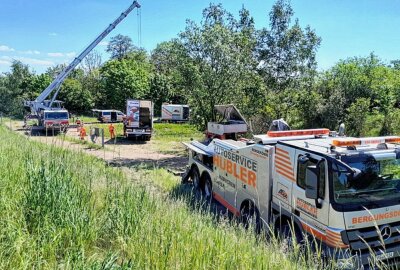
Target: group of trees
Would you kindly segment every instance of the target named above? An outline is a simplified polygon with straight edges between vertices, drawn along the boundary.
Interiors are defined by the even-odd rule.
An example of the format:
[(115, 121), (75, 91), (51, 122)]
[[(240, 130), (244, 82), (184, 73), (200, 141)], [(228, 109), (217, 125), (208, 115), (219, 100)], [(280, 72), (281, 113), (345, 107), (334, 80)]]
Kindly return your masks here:
[[(98, 53), (91, 53), (63, 84), (59, 97), (70, 111), (76, 113), (88, 113), (93, 107), (123, 109), (127, 98), (144, 98), (153, 100), (157, 114), (163, 102), (190, 104), (192, 112), (192, 122), (203, 128), (209, 120), (215, 118), (213, 107), (217, 104), (234, 103), (249, 120), (254, 132), (266, 131), (272, 119), (285, 118), (294, 128), (321, 127), (336, 129), (341, 122), (347, 123), (348, 130), (352, 135), (386, 134), (400, 131), (393, 120), (400, 115), (397, 109), (400, 105), (400, 60), (388, 64), (383, 62), (374, 54), (361, 58), (352, 58), (340, 61), (327, 71), (317, 72), (316, 52), (322, 40), (310, 26), (302, 28), (287, 0), (278, 0), (268, 15), (265, 28), (257, 29), (248, 9), (242, 8), (237, 17), (225, 10), (222, 5), (210, 4), (203, 12), (203, 18), (199, 24), (188, 20), (185, 29), (174, 39), (161, 43), (150, 53), (134, 46), (130, 38), (120, 35), (113, 37), (107, 48), (112, 58), (103, 64)], [(51, 68), (45, 74), (36, 75), (20, 62), (14, 62), (10, 72), (0, 76), (0, 112), (16, 115), (22, 114), (20, 103), (25, 99), (32, 99), (49, 84), (53, 77), (61, 70), (62, 66)]]

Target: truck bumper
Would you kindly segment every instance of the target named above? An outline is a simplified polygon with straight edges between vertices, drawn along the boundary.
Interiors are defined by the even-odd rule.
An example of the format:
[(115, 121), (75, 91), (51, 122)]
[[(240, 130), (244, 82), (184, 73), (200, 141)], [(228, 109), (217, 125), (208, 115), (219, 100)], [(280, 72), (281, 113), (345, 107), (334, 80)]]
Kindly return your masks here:
[(150, 140), (152, 133), (150, 132), (131, 131), (126, 131), (125, 133), (125, 137), (139, 140)]

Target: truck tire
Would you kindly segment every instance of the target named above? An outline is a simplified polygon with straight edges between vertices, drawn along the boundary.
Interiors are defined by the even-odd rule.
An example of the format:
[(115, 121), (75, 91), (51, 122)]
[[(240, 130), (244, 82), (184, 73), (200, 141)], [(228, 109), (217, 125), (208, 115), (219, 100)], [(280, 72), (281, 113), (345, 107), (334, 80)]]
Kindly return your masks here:
[(210, 202), (212, 201), (212, 183), (211, 178), (207, 173), (203, 176), (201, 184), (202, 198)]
[(193, 187), (196, 193), (200, 192), (201, 187), (200, 182), (200, 175), (198, 170), (195, 166), (193, 169), (192, 167), (191, 175), (190, 177), (192, 181)]
[(293, 249), (295, 243), (302, 246), (304, 243), (302, 234), (296, 226), (296, 225), (291, 223), (290, 220), (285, 220), (281, 223), (283, 224), (278, 225), (278, 235), (281, 239), (287, 243), (287, 248), (288, 246), (289, 251)]
[(262, 227), (262, 223), (259, 212), (257, 208), (253, 203), (249, 202), (247, 202), (241, 210), (241, 221), (244, 227), (247, 229), (251, 226), (252, 226), (255, 232), (255, 233), (259, 234), (261, 231)]

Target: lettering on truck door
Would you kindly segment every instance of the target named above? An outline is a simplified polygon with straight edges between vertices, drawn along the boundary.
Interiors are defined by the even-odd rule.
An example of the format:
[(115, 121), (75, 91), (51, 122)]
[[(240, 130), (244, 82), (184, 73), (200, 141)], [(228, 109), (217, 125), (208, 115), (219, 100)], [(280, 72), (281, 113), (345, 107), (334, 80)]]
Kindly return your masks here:
[[(329, 213), (328, 178), (328, 166), (327, 162), (323, 157), (305, 152), (300, 150), (296, 150), (296, 156), (295, 160), (296, 166), (295, 172), (296, 176), (296, 183), (293, 184), (293, 195), (292, 208), (295, 214), (300, 220), (304, 231), (309, 233), (314, 236), (319, 240), (326, 243), (326, 228), (329, 222)], [(306, 170), (308, 166), (318, 165), (319, 173), (319, 178), (318, 205), (316, 205), (316, 200), (306, 198), (305, 192), (306, 184)], [(306, 162), (303, 160), (309, 160)]]

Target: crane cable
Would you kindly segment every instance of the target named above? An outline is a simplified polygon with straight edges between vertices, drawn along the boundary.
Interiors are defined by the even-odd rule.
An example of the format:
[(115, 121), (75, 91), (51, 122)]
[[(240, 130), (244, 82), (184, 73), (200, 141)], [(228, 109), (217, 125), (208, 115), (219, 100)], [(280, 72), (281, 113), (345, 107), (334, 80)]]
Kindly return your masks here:
[(138, 28), (138, 48), (142, 47), (141, 46), (141, 34), (142, 36), (141, 31), (141, 8), (138, 8), (137, 11)]

